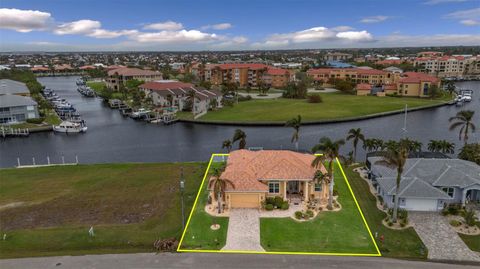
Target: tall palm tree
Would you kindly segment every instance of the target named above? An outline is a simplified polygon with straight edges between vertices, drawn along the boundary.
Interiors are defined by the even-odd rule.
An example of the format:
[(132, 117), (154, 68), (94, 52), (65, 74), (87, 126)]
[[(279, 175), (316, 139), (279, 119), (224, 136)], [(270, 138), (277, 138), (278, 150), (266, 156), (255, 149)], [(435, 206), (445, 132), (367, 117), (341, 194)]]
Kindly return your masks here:
[(394, 207), (393, 211), (392, 222), (396, 223), (397, 221), (398, 208), (399, 198), (399, 192), (402, 174), (404, 169), (405, 164), (408, 158), (408, 146), (404, 141), (400, 141), (394, 147), (393, 145), (387, 148), (387, 151), (382, 153), (382, 160), (377, 161), (376, 164), (382, 165), (397, 170), (396, 187), (394, 199)]
[(194, 114), (194, 107), (196, 94), (194, 90), (191, 90), (187, 92), (188, 109), (190, 109)]
[(350, 129), (346, 138), (347, 142), (349, 140), (353, 140), (353, 148), (354, 146), (353, 158), (354, 162), (356, 162), (357, 150), (357, 146), (359, 141), (365, 142), (365, 137), (363, 133), (361, 132), (361, 128), (353, 129), (354, 128)]
[(462, 110), (457, 113), (456, 116), (450, 118), (449, 120), (450, 122), (455, 121), (450, 125), (449, 130), (453, 130), (459, 127), (460, 127), (459, 134), (459, 140), (462, 140), (462, 133), (463, 135), (463, 139), (466, 146), (468, 139), (468, 135), (471, 129), (472, 134), (475, 131), (476, 127), (473, 122), (473, 117), (475, 112), (470, 110)]
[(230, 180), (226, 179), (222, 179), (221, 176), (222, 170), (217, 168), (216, 167), (213, 171), (212, 178), (210, 182), (209, 183), (209, 188), (214, 190), (213, 191), (215, 195), (218, 205), (217, 204), (219, 214), (222, 213), (222, 206), (221, 204), (227, 185), (229, 185), (233, 188), (235, 188), (235, 185)]
[(376, 150), (376, 143), (375, 139), (365, 139), (363, 142), (362, 148), (366, 151), (369, 152), (373, 152), (371, 151)]
[(430, 140), (427, 146), (427, 149), (431, 152), (439, 152), (440, 150), (440, 140)]
[(230, 152), (233, 145), (232, 146), (232, 141), (228, 139), (226, 140), (224, 140), (222, 144), (222, 149), (226, 148), (228, 152)]
[(244, 132), (240, 129), (236, 129), (232, 140), (232, 144), (238, 141), (239, 143), (239, 149), (245, 149), (246, 145), (246, 138), (247, 136), (245, 132)]
[(340, 157), (339, 152), (340, 147), (345, 144), (345, 141), (342, 139), (336, 141), (332, 141), (329, 137), (323, 137), (319, 140), (319, 144), (315, 145), (312, 149), (313, 154), (319, 152), (324, 154), (316, 157), (312, 162), (312, 167), (320, 167), (326, 160), (328, 163), (328, 176), (330, 179), (329, 185), (329, 189), (328, 208), (332, 208), (333, 198), (334, 174), (334, 161)]
[(292, 143), (295, 142), (295, 147), (297, 152), (299, 149), (299, 142), (298, 144), (299, 138), (299, 133), (301, 125), (301, 115), (299, 115), (295, 118), (292, 118), (292, 119), (286, 122), (285, 126), (290, 127), (292, 127), (294, 130), (291, 141)]

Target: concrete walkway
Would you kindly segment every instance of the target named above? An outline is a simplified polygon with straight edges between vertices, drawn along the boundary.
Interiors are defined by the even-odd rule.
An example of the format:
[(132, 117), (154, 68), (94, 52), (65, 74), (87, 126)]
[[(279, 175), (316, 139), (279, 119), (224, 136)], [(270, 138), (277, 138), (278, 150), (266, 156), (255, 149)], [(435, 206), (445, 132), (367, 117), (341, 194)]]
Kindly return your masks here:
[(409, 212), (409, 218), (419, 236), (427, 248), (428, 250), (428, 259), (435, 260), (475, 261), (480, 263), (480, 255), (479, 255), (471, 250), (467, 246), (453, 229), (444, 217), (437, 213), (429, 212)]
[(255, 251), (265, 251), (260, 244), (260, 230), (259, 211), (256, 209), (231, 209), (230, 214), (227, 234), (226, 245), (222, 250), (232, 250)]

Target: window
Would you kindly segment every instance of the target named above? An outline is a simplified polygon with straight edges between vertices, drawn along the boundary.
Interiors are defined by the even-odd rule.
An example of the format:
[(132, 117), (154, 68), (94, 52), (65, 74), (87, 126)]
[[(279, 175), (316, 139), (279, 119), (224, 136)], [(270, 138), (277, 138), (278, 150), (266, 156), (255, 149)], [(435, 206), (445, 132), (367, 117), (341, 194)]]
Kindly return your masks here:
[(272, 181), (268, 183), (269, 189), (269, 193), (272, 194), (278, 194), (280, 191), (280, 183), (277, 181)]
[(314, 189), (317, 193), (318, 192), (322, 191), (322, 184), (319, 183), (315, 183)]
[(452, 197), (454, 196), (454, 188), (450, 187), (445, 187), (441, 189), (449, 196)]

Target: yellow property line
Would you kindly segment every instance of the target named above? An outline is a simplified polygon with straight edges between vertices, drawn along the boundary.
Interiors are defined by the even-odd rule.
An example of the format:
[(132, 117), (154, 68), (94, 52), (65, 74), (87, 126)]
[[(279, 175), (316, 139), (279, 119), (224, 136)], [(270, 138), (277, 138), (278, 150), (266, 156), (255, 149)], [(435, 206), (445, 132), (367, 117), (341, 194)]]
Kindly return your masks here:
[[(190, 213), (184, 230), (183, 231), (179, 244), (177, 248), (177, 252), (194, 253), (224, 253), (247, 254), (259, 254), (282, 255), (308, 255), (351, 256), (381, 256), (380, 252), (362, 212), (341, 165), (337, 158), (337, 162), (348, 187), (362, 218), (362, 219), (373, 242), (377, 253), (343, 253), (313, 252), (292, 252), (270, 251), (263, 252), (257, 251), (228, 250), (201, 250), (181, 249), (182, 244), (187, 230), (189, 225), (195, 209), (196, 209), (197, 203), (212, 163), (216, 156), (227, 156), (230, 154), (220, 154), (214, 153), (211, 157), (198, 192), (194, 202), (194, 204)], [(314, 154), (317, 156), (321, 156), (323, 154)]]

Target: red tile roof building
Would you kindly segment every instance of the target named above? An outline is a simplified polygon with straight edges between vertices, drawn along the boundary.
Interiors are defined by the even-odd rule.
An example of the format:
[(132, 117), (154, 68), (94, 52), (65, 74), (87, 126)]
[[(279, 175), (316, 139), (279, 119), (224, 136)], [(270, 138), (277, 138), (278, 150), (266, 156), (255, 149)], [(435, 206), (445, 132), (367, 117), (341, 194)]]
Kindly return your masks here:
[(146, 82), (150, 81), (161, 80), (163, 75), (158, 71), (145, 70), (137, 68), (133, 68), (121, 67), (123, 68), (112, 69), (108, 71), (108, 76), (106, 79), (106, 83), (107, 87), (116, 91), (120, 90), (120, 85), (124, 84), (129, 80), (135, 79)]

